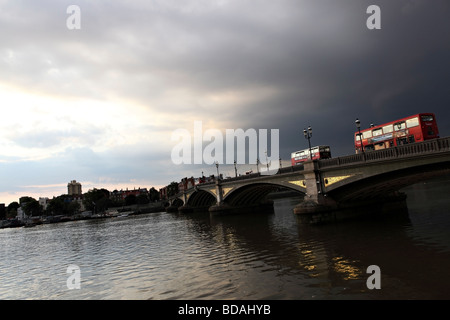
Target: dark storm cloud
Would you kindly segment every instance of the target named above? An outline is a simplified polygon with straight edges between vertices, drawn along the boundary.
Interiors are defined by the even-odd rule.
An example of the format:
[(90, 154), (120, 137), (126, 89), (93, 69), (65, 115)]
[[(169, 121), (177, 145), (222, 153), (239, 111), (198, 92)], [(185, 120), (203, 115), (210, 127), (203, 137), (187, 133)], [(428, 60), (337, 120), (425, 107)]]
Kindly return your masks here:
[[(32, 56), (22, 68), (33, 73), (31, 78), (45, 80), (46, 58), (66, 71), (67, 94), (75, 83), (81, 95), (100, 95), (108, 89), (145, 103), (175, 88), (181, 88), (193, 95), (192, 100), (171, 106), (171, 111), (195, 113), (195, 102), (201, 103), (205, 95), (217, 93), (234, 92), (241, 96), (253, 95), (255, 105), (243, 105), (238, 109), (246, 111), (244, 115), (267, 113), (271, 119), (275, 107), (278, 115), (285, 113), (289, 120), (294, 115), (301, 115), (308, 118), (310, 113), (365, 110), (393, 116), (391, 102), (423, 85), (430, 87), (448, 73), (440, 67), (449, 48), (444, 34), (448, 29), (448, 4), (444, 1), (362, 1), (356, 0), (328, 1), (187, 1), (182, 3), (173, 1), (157, 1), (128, 3), (120, 1), (81, 1), (83, 27), (79, 34), (70, 33), (58, 25), (64, 25), (66, 15), (60, 15), (69, 3), (45, 1), (23, 8), (19, 6), (13, 7), (16, 16), (26, 16), (7, 39), (21, 42)], [(371, 3), (381, 6), (382, 30), (368, 30), (365, 24), (368, 17), (366, 10)], [(258, 92), (271, 89), (270, 97), (263, 95), (267, 102), (257, 98)], [(411, 109), (410, 103), (402, 103), (406, 106), (396, 106), (398, 114)], [(54, 86), (60, 92), (60, 87), (48, 80), (36, 84)], [(235, 112), (232, 121), (242, 121), (241, 112)], [(11, 77), (21, 77), (17, 69)], [(248, 123), (253, 128), (261, 123)], [(38, 43), (48, 45), (46, 49)]]
[[(444, 1), (348, 1), (286, 1), (278, 2), (252, 1), (232, 1), (223, 6), (199, 6), (186, 11), (179, 7), (169, 7), (166, 11), (149, 13), (155, 20), (148, 38), (157, 37), (160, 52), (148, 48), (142, 51), (142, 57), (148, 54), (149, 61), (155, 59), (144, 72), (156, 72), (170, 86), (183, 87), (197, 97), (184, 105), (173, 106), (172, 111), (196, 113), (198, 105), (191, 105), (193, 100), (202, 105), (204, 95), (214, 93), (234, 92), (243, 101), (223, 113), (204, 102), (201, 116), (218, 120), (226, 116), (229, 123), (247, 127), (282, 128), (282, 149), (288, 150), (300, 144), (302, 126), (314, 125), (316, 142), (333, 144), (338, 153), (352, 152), (352, 138), (355, 117), (359, 117), (367, 127), (372, 122), (381, 123), (417, 112), (428, 111), (436, 112), (444, 132), (449, 123), (446, 119), (449, 97), (445, 89), (449, 73), (447, 60), (449, 45), (447, 40), (449, 5)], [(381, 7), (382, 30), (370, 30), (366, 27), (367, 7), (375, 3)]]
[[(50, 95), (128, 101), (139, 104), (157, 119), (148, 132), (148, 136), (164, 130), (167, 140), (157, 140), (160, 145), (170, 146), (170, 130), (180, 127), (192, 128), (191, 118), (222, 126), (215, 129), (240, 128), (255, 128), (280, 129), (280, 156), (288, 160), (290, 152), (307, 147), (301, 130), (310, 124), (314, 129), (312, 144), (330, 144), (334, 155), (353, 153), (354, 120), (357, 116), (365, 127), (372, 123), (382, 123), (418, 112), (436, 112), (442, 136), (450, 134), (449, 105), (450, 45), (448, 40), (450, 8), (448, 0), (279, 0), (243, 0), (77, 1), (0, 1), (0, 81)], [(124, 154), (130, 154), (143, 166), (153, 159), (154, 166), (148, 166), (148, 175), (178, 169), (170, 164), (170, 152), (158, 150), (156, 154), (129, 152), (136, 146), (131, 143), (129, 151), (124, 145), (118, 151), (101, 151), (111, 163), (106, 176), (115, 171), (139, 175)], [(71, 3), (81, 7), (81, 30), (71, 31), (66, 28), (67, 8)], [(366, 26), (368, 5), (378, 5), (381, 9), (381, 30), (369, 30)], [(102, 162), (95, 160), (99, 153), (85, 156), (90, 160), (90, 175)], [(52, 137), (46, 144), (57, 144), (61, 137)], [(36, 137), (45, 142), (43, 131)], [(25, 136), (19, 143), (28, 143)]]
[(271, 114), (262, 125), (281, 128), (281, 147), (284, 158), (293, 149), (306, 147), (306, 142), (302, 135), (303, 128), (312, 125), (314, 129), (314, 144), (331, 144), (336, 155), (353, 152), (352, 143), (355, 117), (359, 117), (365, 127), (372, 123), (382, 123), (419, 112), (436, 112), (441, 130), (441, 135), (449, 135), (448, 107), (450, 100), (448, 90), (450, 65), (447, 60), (450, 50), (447, 34), (450, 29), (448, 3), (443, 1), (374, 1), (381, 7), (382, 30), (368, 30), (364, 24), (369, 15), (364, 12), (370, 2), (343, 1), (346, 6), (328, 12), (320, 30), (312, 30), (313, 37), (306, 41), (301, 36), (290, 47), (297, 58), (289, 61), (279, 60), (278, 69), (266, 75), (266, 79), (279, 83), (279, 94), (266, 103), (277, 109), (276, 115)]

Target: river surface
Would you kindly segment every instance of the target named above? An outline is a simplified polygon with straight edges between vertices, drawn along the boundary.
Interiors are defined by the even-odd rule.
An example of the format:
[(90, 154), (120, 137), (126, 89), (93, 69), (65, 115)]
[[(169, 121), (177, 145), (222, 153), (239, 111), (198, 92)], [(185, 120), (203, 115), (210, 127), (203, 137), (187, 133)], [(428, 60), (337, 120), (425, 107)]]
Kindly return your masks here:
[[(393, 212), (389, 216), (319, 225), (304, 224), (291, 211), (297, 200), (293, 198), (275, 200), (274, 214), (249, 213), (244, 215), (220, 217), (203, 214), (184, 214), (154, 213), (136, 216), (41, 225), (31, 228), (0, 229), (0, 299), (199, 299), (404, 299), (450, 299), (450, 179), (423, 183), (408, 188), (408, 213), (404, 215)], [(366, 272), (371, 264), (379, 267), (381, 289), (367, 289), (367, 279), (372, 275)], [(79, 267), (79, 289), (68, 289), (77, 273), (66, 273), (70, 264)]]

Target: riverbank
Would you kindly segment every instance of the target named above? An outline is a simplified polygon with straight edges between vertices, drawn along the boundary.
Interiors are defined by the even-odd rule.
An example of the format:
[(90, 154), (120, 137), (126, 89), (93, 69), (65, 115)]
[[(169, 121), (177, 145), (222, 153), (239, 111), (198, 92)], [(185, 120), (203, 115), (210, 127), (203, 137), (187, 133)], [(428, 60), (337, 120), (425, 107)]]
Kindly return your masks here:
[(59, 215), (49, 216), (31, 217), (26, 220), (21, 221), (16, 218), (15, 219), (1, 220), (0, 223), (0, 229), (8, 228), (33, 227), (42, 224), (62, 223), (65, 222), (83, 220), (100, 219), (104, 219), (122, 217), (158, 212), (164, 212), (165, 209), (162, 203), (156, 203), (158, 204), (153, 204), (142, 206), (137, 205), (117, 208), (112, 208), (101, 213), (93, 213), (88, 211), (69, 216)]

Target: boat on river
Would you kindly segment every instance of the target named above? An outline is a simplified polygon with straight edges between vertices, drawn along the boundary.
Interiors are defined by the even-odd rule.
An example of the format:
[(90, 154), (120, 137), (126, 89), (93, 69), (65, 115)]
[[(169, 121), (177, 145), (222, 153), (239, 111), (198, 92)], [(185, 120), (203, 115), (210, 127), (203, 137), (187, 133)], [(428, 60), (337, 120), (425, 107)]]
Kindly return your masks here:
[(123, 211), (125, 212), (121, 212), (119, 216), (120, 217), (127, 217), (131, 215), (133, 215), (136, 213), (133, 211)]

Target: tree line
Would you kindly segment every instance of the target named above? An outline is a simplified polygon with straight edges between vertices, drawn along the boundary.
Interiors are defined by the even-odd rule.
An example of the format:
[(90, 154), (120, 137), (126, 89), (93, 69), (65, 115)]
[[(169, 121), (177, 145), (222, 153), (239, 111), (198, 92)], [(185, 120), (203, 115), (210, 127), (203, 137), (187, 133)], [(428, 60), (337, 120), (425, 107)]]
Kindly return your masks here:
[[(11, 202), (5, 209), (3, 214), (0, 213), (0, 219), (13, 218), (17, 217), (17, 209), (21, 207), (24, 212), (27, 216), (40, 216), (63, 215), (70, 216), (78, 213), (81, 209), (81, 204), (77, 201), (71, 195), (64, 194), (53, 198), (49, 201), (45, 210), (38, 200), (28, 196), (21, 197), (18, 201)], [(82, 201), (85, 210), (94, 212), (103, 212), (109, 208), (125, 206), (137, 204), (146, 204), (159, 201), (159, 192), (153, 187), (146, 193), (142, 193), (136, 196), (132, 194), (128, 195), (123, 199), (114, 199), (110, 197), (110, 192), (105, 188), (97, 189), (95, 188), (83, 194)]]

